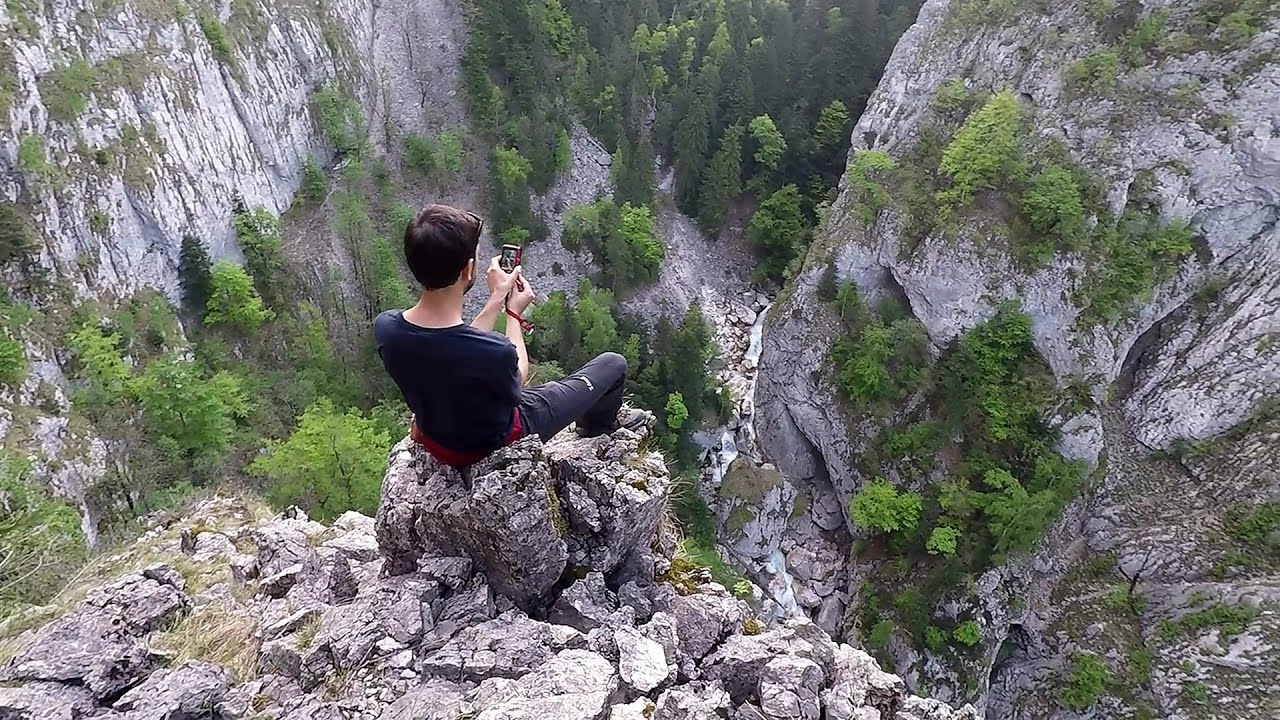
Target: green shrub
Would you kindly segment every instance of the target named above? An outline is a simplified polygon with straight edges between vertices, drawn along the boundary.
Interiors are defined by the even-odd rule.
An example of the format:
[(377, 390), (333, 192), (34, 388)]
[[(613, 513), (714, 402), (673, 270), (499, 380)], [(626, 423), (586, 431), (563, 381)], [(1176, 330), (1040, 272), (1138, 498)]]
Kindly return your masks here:
[(245, 269), (252, 276), (255, 288), (268, 306), (279, 307), (286, 294), (285, 262), (282, 242), (277, 218), (264, 208), (258, 208), (251, 211), (238, 212), (233, 215), (233, 222), (237, 237), (245, 257)]
[(970, 95), (964, 80), (960, 78), (954, 78), (943, 85), (935, 92), (932, 102), (933, 109), (944, 115), (953, 115), (962, 111), (968, 103)]
[(933, 529), (926, 544), (927, 551), (931, 554), (949, 557), (955, 556), (961, 532), (955, 528), (943, 526)]
[(8, 203), (0, 202), (0, 265), (25, 257), (31, 252), (33, 245), (30, 227), (25, 219), (14, 206)]
[(953, 630), (952, 637), (955, 641), (966, 647), (972, 647), (978, 644), (981, 639), (981, 630), (979, 624), (973, 620), (969, 620), (961, 623)]
[(48, 162), (45, 141), (41, 135), (28, 134), (23, 136), (19, 143), (17, 156), (18, 166), (22, 171), (33, 176), (41, 183), (48, 183), (56, 177), (56, 169)]
[(92, 232), (99, 235), (105, 235), (110, 229), (110, 217), (104, 212), (95, 210), (91, 212), (88, 218), (88, 224)]
[(296, 429), (286, 441), (269, 443), (265, 454), (250, 465), (249, 472), (273, 482), (267, 494), (276, 507), (298, 505), (323, 522), (329, 522), (350, 509), (367, 514), (376, 513), (387, 451), (392, 439), (358, 410), (338, 411), (330, 400), (322, 398), (302, 413)]
[(226, 325), (244, 332), (252, 332), (274, 317), (274, 313), (264, 307), (261, 298), (254, 288), (252, 278), (240, 267), (228, 261), (220, 261), (213, 265), (210, 276), (210, 293), (206, 304), (205, 323), (211, 326)]
[(1261, 545), (1271, 536), (1280, 531), (1280, 502), (1265, 502), (1253, 510), (1245, 510), (1237, 509), (1230, 514), (1227, 530), (1230, 535), (1236, 539), (1247, 544), (1256, 546)]
[(52, 118), (60, 122), (69, 123), (75, 121), (83, 112), (87, 104), (88, 95), (92, 92), (97, 82), (98, 76), (96, 68), (81, 57), (66, 66), (55, 70), (42, 78), (38, 84), (42, 99)]
[[(928, 358), (928, 340), (923, 325), (914, 319), (903, 319), (886, 326), (878, 319), (871, 319), (851, 338), (840, 338), (832, 349), (831, 358), (837, 367), (836, 384), (842, 394), (859, 408), (878, 407), (905, 399), (917, 390), (923, 378)], [(837, 301), (843, 309), (842, 297), (838, 295)], [(852, 312), (859, 314), (855, 306)]]
[(874, 648), (880, 648), (884, 647), (892, 636), (895, 629), (893, 622), (886, 619), (875, 624), (872, 628), (868, 636), (868, 645)]
[(1113, 89), (1117, 84), (1120, 71), (1120, 57), (1116, 51), (1108, 49), (1094, 52), (1072, 64), (1067, 71), (1067, 83), (1076, 88), (1098, 91)]
[(28, 370), (23, 347), (17, 340), (11, 337), (0, 327), (0, 384), (15, 387), (25, 380)]
[(856, 525), (863, 529), (889, 533), (909, 533), (917, 526), (922, 508), (920, 495), (913, 493), (900, 494), (894, 486), (882, 478), (875, 478), (850, 500), (850, 513)]
[(1229, 640), (1242, 633), (1259, 613), (1258, 609), (1247, 605), (1235, 605), (1217, 604), (1207, 609), (1189, 612), (1176, 622), (1168, 621), (1161, 624), (1158, 633), (1162, 640), (1171, 640), (1181, 635), (1194, 635), (1211, 628), (1216, 629), (1222, 640)]
[[(1055, 240), (1058, 248), (1072, 248), (1080, 246), (1086, 230), (1085, 224), (1086, 220), (1082, 194), (1079, 184), (1071, 172), (1057, 165), (1049, 165), (1033, 177), (1028, 188), (1021, 195), (1020, 206), (1034, 232)], [(1044, 252), (1034, 259), (1040, 262), (1048, 260)]]
[(1004, 91), (995, 96), (985, 105), (971, 115), (943, 152), (939, 172), (951, 181), (951, 186), (940, 195), (942, 204), (959, 205), (968, 203), (978, 190), (995, 188), (1002, 184), (1020, 177), (1023, 171), (1022, 166), (1021, 130), (1022, 112), (1012, 92)]
[(437, 169), (438, 165), (436, 145), (434, 141), (416, 134), (408, 134), (404, 141), (405, 163), (425, 175), (432, 175)]
[(326, 87), (316, 92), (313, 96), (321, 130), (325, 138), (339, 154), (353, 154), (365, 148), (367, 129), (360, 105), (353, 97), (346, 95), (331, 87)]
[(673, 430), (680, 430), (688, 420), (688, 409), (684, 402), (683, 396), (678, 392), (669, 394), (665, 409), (665, 421), (667, 426)]
[(629, 202), (619, 207), (611, 199), (605, 198), (591, 204), (572, 208), (566, 215), (562, 244), (570, 250), (590, 250), (600, 263), (608, 287), (619, 290), (656, 279), (666, 249), (656, 237), (655, 222), (649, 206), (633, 206)]
[(1130, 684), (1139, 687), (1145, 687), (1151, 682), (1154, 663), (1154, 653), (1145, 646), (1131, 651), (1128, 657), (1127, 679)]
[(925, 630), (925, 643), (928, 648), (935, 652), (940, 652), (946, 647), (947, 641), (947, 635), (944, 630), (932, 625)]
[(304, 162), (302, 168), (302, 176), (301, 193), (305, 201), (312, 204), (319, 204), (325, 199), (328, 189), (328, 180), (323, 170), (314, 158), (308, 157)]
[(80, 516), (72, 506), (54, 499), (33, 485), (34, 481), (25, 477), (29, 469), (27, 461), (14, 456), (0, 453), (0, 498), (4, 498), (3, 511), (0, 516), (0, 559), (0, 621), (24, 606), (48, 603), (66, 584), (87, 557), (87, 548), (80, 526)]
[(130, 388), (142, 407), (146, 427), (156, 437), (163, 452), (183, 458), (193, 470), (210, 475), (218, 470), (235, 440), (239, 420), (247, 418), (252, 406), (239, 378), (224, 372), (208, 376), (193, 361), (171, 356), (151, 362)]
[(893, 426), (884, 432), (877, 442), (877, 452), (882, 459), (888, 461), (913, 460), (927, 465), (932, 464), (933, 458), (945, 440), (937, 423), (926, 421), (913, 423), (903, 428)]
[(856, 205), (860, 219), (869, 226), (881, 211), (890, 204), (891, 198), (884, 184), (896, 167), (896, 161), (890, 156), (880, 151), (864, 150), (856, 153), (846, 174), (847, 187)]
[(787, 185), (765, 199), (758, 207), (747, 228), (747, 237), (762, 258), (755, 273), (762, 277), (780, 279), (801, 248), (808, 244), (809, 228), (802, 208), (803, 198), (796, 185)]
[(465, 133), (459, 129), (453, 129), (443, 132), (437, 136), (435, 145), (437, 162), (445, 170), (451, 173), (460, 173), (463, 168), (463, 155), (465, 143)]
[(222, 63), (230, 67), (235, 67), (234, 49), (232, 40), (225, 26), (217, 15), (207, 9), (197, 12), (197, 22), (206, 39), (209, 43), (215, 57)]
[(1259, 33), (1266, 27), (1265, 14), (1255, 12), (1250, 8), (1244, 8), (1229, 14), (1223, 18), (1218, 30), (1218, 34), (1221, 40), (1228, 48), (1245, 46)]
[(1076, 712), (1083, 712), (1093, 706), (1105, 689), (1109, 676), (1106, 666), (1095, 654), (1076, 653), (1071, 658), (1071, 673), (1068, 686), (1059, 694), (1059, 701), (1063, 706)]
[(1122, 42), (1122, 50), (1125, 63), (1131, 67), (1137, 67), (1146, 63), (1150, 58), (1150, 54), (1168, 34), (1166, 28), (1169, 12), (1166, 8), (1158, 8), (1139, 20), (1133, 29), (1126, 34)]
[(1096, 268), (1086, 276), (1080, 300), (1089, 317), (1096, 319), (1117, 320), (1139, 300), (1148, 296), (1158, 284), (1176, 273), (1181, 260), (1194, 252), (1192, 234), (1186, 222), (1175, 222), (1161, 228), (1153, 218), (1129, 210), (1117, 223), (1100, 225), (1093, 235), (1093, 252), (1098, 259)]
[(1209, 699), (1209, 693), (1207, 687), (1201, 683), (1193, 681), (1183, 686), (1182, 690), (1182, 694), (1189, 702), (1202, 705), (1208, 703)]

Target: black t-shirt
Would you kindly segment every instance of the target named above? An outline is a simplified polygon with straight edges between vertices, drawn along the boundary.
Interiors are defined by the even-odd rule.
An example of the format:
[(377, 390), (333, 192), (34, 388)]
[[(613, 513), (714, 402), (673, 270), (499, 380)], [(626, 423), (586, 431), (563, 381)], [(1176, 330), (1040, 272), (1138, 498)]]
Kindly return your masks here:
[(437, 329), (422, 328), (407, 321), (401, 311), (387, 311), (375, 319), (375, 337), (379, 355), (388, 373), (400, 389), (421, 431), (444, 448), (459, 452), (489, 452), (505, 445), (513, 425), (514, 411), (521, 397), (517, 352), (513, 344), (501, 334), (478, 330), (468, 325)]

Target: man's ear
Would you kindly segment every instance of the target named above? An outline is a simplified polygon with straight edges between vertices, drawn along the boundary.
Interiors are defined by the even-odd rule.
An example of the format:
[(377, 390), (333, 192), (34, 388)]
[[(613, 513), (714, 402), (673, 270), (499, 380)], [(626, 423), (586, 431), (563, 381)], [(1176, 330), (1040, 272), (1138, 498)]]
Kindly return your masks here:
[(475, 280), (477, 260), (473, 257), (464, 268), (461, 279), (462, 279), (469, 283)]

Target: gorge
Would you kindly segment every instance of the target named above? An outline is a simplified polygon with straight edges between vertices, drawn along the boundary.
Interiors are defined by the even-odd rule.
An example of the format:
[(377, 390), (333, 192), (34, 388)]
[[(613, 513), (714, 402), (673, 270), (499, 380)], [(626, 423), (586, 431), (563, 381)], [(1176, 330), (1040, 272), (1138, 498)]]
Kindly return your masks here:
[[(537, 700), (547, 717), (838, 718), (1268, 718), (1280, 716), (1280, 37), (1280, 11), (1272, 0), (850, 1), (321, 0), (197, 3), (7, 0), (0, 19), (0, 621), (0, 718), (395, 717), (440, 717), (524, 718), (506, 698)], [(371, 521), (406, 415), (377, 364), (366, 325), (376, 312), (413, 301), (396, 240), (408, 212), (430, 200), (477, 209), (488, 221), (483, 246), (521, 241), (540, 300), (531, 343), (538, 380), (558, 376), (598, 351), (619, 350), (633, 365), (632, 400), (656, 415), (647, 445), (559, 461), (616, 482), (655, 450), (665, 459), (678, 542), (659, 529), (626, 545), (654, 551), (645, 580), (629, 590), (618, 562), (565, 568), (537, 611), (519, 605), (480, 557), (474, 570), (389, 581)], [(168, 603), (140, 639), (188, 617), (219, 618), (255, 648), (229, 670), (216, 708), (146, 710), (174, 656), (147, 656), (148, 671), (53, 715), (32, 698), (83, 682), (18, 672), (34, 644), (92, 616), (93, 599), (143, 589)], [(485, 635), (532, 633), (546, 658), (500, 673), (449, 666), (440, 650)], [(687, 605), (725, 625), (705, 654), (690, 657), (688, 626), (669, 644), (642, 609), (683, 617)], [(423, 599), (440, 644), (400, 635), (390, 604), (407, 582)], [(346, 571), (377, 626), (350, 647), (333, 577)], [(782, 658), (769, 674), (747, 661), (750, 688), (712, 689), (741, 643)], [(619, 649), (664, 643), (663, 682), (639, 688)], [(528, 695), (589, 667), (590, 701)], [(575, 520), (590, 514), (581, 495), (538, 513)], [(575, 473), (549, 462), (548, 482), (568, 494)], [(840, 682), (887, 689), (840, 704)], [(328, 661), (299, 643), (317, 632)], [(783, 703), (770, 686), (809, 688)], [(362, 672), (359, 688), (328, 680)]]

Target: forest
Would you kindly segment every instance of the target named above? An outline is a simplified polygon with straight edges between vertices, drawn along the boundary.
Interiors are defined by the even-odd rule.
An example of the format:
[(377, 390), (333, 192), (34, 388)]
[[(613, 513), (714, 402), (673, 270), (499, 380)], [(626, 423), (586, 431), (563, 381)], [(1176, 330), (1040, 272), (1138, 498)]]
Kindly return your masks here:
[[(438, 188), (460, 180), (469, 164), (488, 168), (487, 215), (497, 242), (541, 242), (546, 233), (529, 202), (571, 164), (568, 136), (577, 122), (613, 152), (614, 195), (570, 210), (564, 244), (593, 253), (600, 273), (584, 280), (575, 302), (554, 294), (531, 313), (540, 330), (532, 340), (536, 382), (554, 378), (606, 349), (621, 351), (632, 365), (630, 395), (659, 418), (659, 441), (677, 472), (695, 472), (700, 454), (689, 434), (729, 413), (733, 402), (706, 372), (715, 351), (710, 328), (695, 305), (684, 317), (636, 318), (621, 312), (618, 297), (655, 279), (664, 255), (653, 221), (660, 203), (673, 203), (714, 237), (732, 214), (750, 218), (745, 234), (760, 256), (758, 281), (782, 282), (819, 225), (844, 170), (851, 130), (898, 36), (913, 19), (920, 3), (729, 1), (603, 3), (589, 0), (473, 1), (467, 6), (472, 34), (462, 65), (471, 123), (428, 137), (407, 135), (387, 154), (372, 148), (367, 116), (343, 79), (312, 94), (313, 116), (332, 154), (307, 160), (294, 206), (283, 218), (240, 202), (233, 226), (245, 263), (213, 262), (204, 239), (188, 234), (180, 251), (181, 303), (149, 290), (121, 300), (74, 303), (69, 312), (43, 312), (5, 293), (0, 302), (0, 385), (18, 385), (31, 368), (11, 328), (24, 327), (56, 342), (71, 385), (67, 398), (75, 418), (104, 441), (106, 475), (92, 489), (102, 547), (135, 533), (133, 519), (208, 489), (248, 489), (280, 507), (296, 504), (325, 522), (350, 509), (374, 513), (387, 449), (403, 435), (408, 413), (377, 362), (370, 322), (382, 310), (412, 305), (415, 295), (398, 248), (398, 235), (413, 213), (406, 188), (424, 182)], [(30, 463), (8, 451), (0, 454), (0, 493), (8, 503), (0, 524), (0, 616), (50, 594), (91, 553), (74, 509), (29, 485)], [(288, 253), (285, 237), (318, 218), (349, 264), (310, 263)], [(19, 215), (0, 213), (4, 253), (35, 246), (37, 234)], [(671, 198), (654, 188), (658, 172), (675, 173)], [(727, 573), (709, 548), (699, 548), (701, 560)], [(694, 504), (686, 517), (706, 525), (705, 507)], [(692, 532), (710, 544), (705, 527)]]

